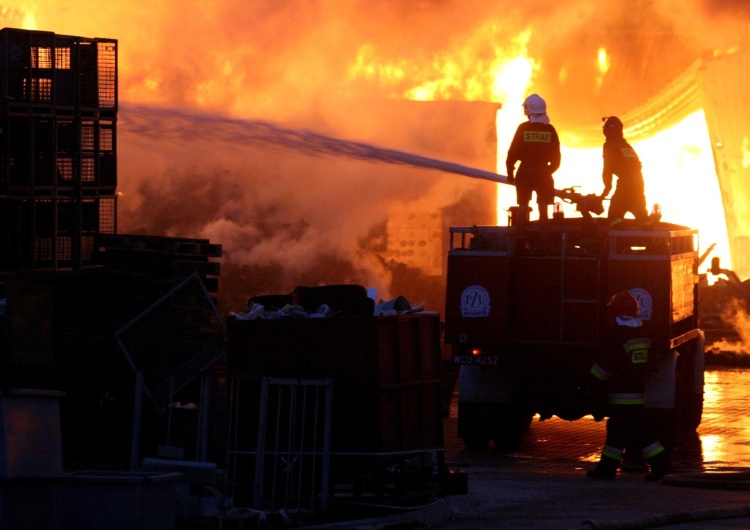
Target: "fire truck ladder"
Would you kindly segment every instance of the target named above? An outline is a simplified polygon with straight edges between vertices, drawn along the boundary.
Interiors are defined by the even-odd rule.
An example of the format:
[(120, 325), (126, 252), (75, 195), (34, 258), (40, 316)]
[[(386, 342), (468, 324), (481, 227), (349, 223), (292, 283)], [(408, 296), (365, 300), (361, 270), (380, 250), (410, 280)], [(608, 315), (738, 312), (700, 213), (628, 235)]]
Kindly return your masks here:
[[(559, 320), (560, 324), (558, 340), (563, 341), (570, 341), (570, 335), (566, 326), (569, 321), (566, 316), (579, 311), (586, 306), (593, 306), (593, 312), (595, 316), (595, 341), (599, 339), (598, 335), (600, 327), (600, 313), (598, 310), (598, 305), (601, 298), (601, 287), (602, 263), (602, 259), (596, 259), (596, 278), (588, 278), (586, 283), (590, 285), (593, 282), (596, 287), (595, 298), (565, 296), (569, 291), (568, 286), (576, 282), (570, 279), (580, 274), (580, 270), (569, 271), (567, 265), (569, 265), (571, 257), (566, 253), (567, 243), (567, 235), (564, 231), (561, 236), (560, 273), (560, 316)], [(578, 291), (573, 289), (571, 295), (578, 294)]]

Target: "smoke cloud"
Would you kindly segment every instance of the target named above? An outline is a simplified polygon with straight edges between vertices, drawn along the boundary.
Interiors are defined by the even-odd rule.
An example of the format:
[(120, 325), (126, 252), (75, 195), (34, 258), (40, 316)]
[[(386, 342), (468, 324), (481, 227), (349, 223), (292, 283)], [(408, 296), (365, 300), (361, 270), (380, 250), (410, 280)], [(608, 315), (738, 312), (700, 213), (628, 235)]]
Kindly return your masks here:
[[(310, 131), (286, 129), (265, 121), (234, 120), (203, 114), (190, 114), (154, 107), (122, 106), (120, 122), (119, 155), (121, 160), (119, 217), (121, 232), (207, 238), (222, 245), (230, 279), (222, 284), (235, 284), (225, 290), (238, 295), (233, 301), (236, 310), (250, 294), (286, 293), (297, 284), (357, 283), (376, 288), (386, 300), (391, 294), (391, 268), (378, 256), (383, 249), (382, 230), (390, 211), (431, 211), (440, 206), (453, 204), (473, 188), (461, 179), (410, 167), (437, 161), (357, 142), (339, 140)], [(236, 267), (249, 267), (240, 279)]]
[(750, 345), (750, 317), (743, 302), (735, 298), (729, 301), (724, 308), (721, 315), (722, 319), (736, 332), (737, 336), (730, 338), (723, 338), (710, 344), (707, 349), (717, 354), (724, 354), (729, 353), (743, 356), (747, 356), (750, 352), (747, 347)]

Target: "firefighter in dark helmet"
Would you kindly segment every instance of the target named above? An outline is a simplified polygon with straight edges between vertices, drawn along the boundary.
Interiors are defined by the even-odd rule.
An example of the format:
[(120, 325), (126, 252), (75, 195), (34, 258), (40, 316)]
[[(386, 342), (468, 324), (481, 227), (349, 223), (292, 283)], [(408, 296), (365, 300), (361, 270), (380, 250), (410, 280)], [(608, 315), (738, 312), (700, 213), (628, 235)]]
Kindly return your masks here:
[[(532, 94), (524, 100), (523, 108), (528, 120), (518, 126), (508, 151), (506, 165), (508, 183), (516, 185), (518, 213), (515, 223), (519, 234), (525, 231), (530, 199), (535, 191), (539, 212), (539, 221), (544, 236), (546, 232), (549, 216), (549, 206), (554, 203), (555, 192), (553, 174), (560, 167), (561, 157), (559, 137), (546, 112), (546, 102), (538, 94)], [(520, 160), (517, 172), (515, 166)]]
[(591, 367), (591, 377), (594, 387), (598, 387), (606, 393), (608, 414), (606, 441), (600, 459), (595, 468), (587, 472), (587, 476), (597, 479), (614, 479), (626, 447), (638, 447), (650, 467), (651, 473), (646, 476), (646, 480), (658, 480), (672, 471), (669, 456), (657, 436), (644, 410), (648, 360), (652, 341), (643, 334), (643, 324), (638, 315), (638, 301), (627, 291), (620, 291), (613, 295), (607, 305), (607, 315), (609, 322), (607, 345)]
[(603, 118), (603, 133), (606, 139), (603, 145), (603, 168), (602, 177), (604, 189), (600, 197), (605, 200), (612, 189), (614, 176), (618, 176), (614, 194), (612, 195), (608, 211), (608, 220), (612, 228), (617, 228), (627, 213), (632, 213), (636, 220), (648, 226), (651, 222), (647, 208), (641, 162), (636, 152), (623, 136), (623, 124), (620, 119), (614, 116)]

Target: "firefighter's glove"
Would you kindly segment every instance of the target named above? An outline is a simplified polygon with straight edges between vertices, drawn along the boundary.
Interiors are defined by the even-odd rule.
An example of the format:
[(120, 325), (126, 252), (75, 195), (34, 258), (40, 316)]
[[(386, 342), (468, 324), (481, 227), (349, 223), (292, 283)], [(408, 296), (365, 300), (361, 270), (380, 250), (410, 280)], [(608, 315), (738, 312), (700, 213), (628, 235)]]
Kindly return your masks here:
[(515, 177), (513, 174), (509, 174), (507, 177), (507, 183), (511, 185), (515, 185)]

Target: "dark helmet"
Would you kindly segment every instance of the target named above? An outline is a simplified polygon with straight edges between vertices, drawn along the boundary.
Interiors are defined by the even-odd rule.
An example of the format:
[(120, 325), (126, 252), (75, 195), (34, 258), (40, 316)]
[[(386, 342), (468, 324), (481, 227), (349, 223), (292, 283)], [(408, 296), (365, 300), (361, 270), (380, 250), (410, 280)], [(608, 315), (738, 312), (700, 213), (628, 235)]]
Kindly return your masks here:
[(637, 316), (639, 308), (638, 302), (634, 296), (627, 291), (623, 290), (618, 292), (612, 296), (607, 304), (607, 316), (610, 318), (614, 318), (617, 316)]
[(621, 121), (618, 117), (614, 116), (604, 117), (602, 119), (603, 123), (603, 134), (608, 138), (618, 138), (623, 136), (623, 125)]
[(622, 130), (623, 128), (623, 124), (619, 118), (615, 116), (611, 116), (607, 117), (603, 117), (602, 120), (604, 123), (603, 128), (616, 128)]

